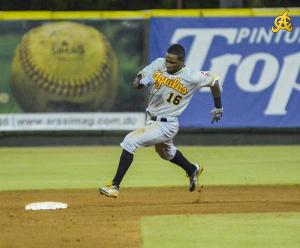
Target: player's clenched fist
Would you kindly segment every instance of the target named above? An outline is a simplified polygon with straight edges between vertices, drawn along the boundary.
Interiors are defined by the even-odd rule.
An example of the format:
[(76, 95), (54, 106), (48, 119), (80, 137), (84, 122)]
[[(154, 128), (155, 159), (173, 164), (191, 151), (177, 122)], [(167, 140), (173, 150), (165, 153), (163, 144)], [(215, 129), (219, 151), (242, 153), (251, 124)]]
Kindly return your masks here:
[(153, 81), (151, 80), (152, 79), (147, 76), (146, 76), (144, 77), (139, 81), (140, 85), (146, 86), (150, 86), (148, 85), (152, 84)]
[(149, 77), (147, 76), (143, 76), (140, 72), (136, 77), (133, 82), (133, 87), (136, 88), (141, 88), (145, 86), (147, 86), (147, 87), (154, 83), (154, 81)]

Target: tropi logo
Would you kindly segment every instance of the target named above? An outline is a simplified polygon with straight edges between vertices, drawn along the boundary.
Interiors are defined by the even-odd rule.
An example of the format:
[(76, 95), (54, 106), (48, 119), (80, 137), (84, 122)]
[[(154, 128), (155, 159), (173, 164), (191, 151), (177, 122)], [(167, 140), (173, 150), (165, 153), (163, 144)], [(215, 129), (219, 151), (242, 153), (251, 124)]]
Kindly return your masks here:
[(283, 14), (278, 16), (275, 20), (274, 23), (275, 27), (272, 26), (272, 30), (275, 34), (276, 33), (280, 30), (285, 30), (289, 32), (291, 32), (293, 29), (292, 22), (291, 24), (291, 19), (288, 15), (289, 10), (285, 10)]

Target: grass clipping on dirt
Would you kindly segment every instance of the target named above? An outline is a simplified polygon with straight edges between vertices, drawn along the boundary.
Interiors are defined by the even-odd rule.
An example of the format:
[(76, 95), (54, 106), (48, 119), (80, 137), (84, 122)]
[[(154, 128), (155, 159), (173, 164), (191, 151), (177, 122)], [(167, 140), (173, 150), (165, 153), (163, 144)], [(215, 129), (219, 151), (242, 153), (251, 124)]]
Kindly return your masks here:
[(196, 247), (215, 248), (225, 247), (238, 248), (264, 248), (268, 247), (277, 248), (292, 248), (299, 247), (300, 241), (300, 213), (269, 213), (267, 214), (216, 214), (193, 216), (167, 216), (145, 217), (142, 220), (143, 248), (174, 248), (179, 247), (192, 248)]

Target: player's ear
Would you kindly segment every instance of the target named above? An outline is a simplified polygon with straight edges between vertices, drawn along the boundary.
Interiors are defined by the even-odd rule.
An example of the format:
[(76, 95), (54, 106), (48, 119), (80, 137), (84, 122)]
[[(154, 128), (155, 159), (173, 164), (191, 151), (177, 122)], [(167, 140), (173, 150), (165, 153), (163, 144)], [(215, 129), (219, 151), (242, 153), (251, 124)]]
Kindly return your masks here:
[(182, 56), (178, 56), (178, 60), (183, 63), (184, 63), (184, 57)]
[(184, 58), (180, 58), (180, 63), (182, 67), (184, 64)]

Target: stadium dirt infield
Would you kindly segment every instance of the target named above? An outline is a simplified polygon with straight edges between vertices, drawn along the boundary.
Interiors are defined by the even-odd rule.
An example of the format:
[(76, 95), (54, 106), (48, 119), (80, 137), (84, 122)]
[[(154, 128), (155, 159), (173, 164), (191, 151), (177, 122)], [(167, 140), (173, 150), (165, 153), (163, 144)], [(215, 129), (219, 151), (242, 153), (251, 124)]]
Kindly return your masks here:
[[(217, 213), (284, 212), (300, 212), (300, 186), (270, 187), (254, 186), (256, 187), (206, 187), (200, 192), (189, 193), (186, 188), (124, 188), (117, 199), (110, 199), (100, 195), (94, 190), (60, 190), (26, 191), (8, 191), (0, 192), (0, 247), (102, 247), (131, 248), (142, 247), (142, 239), (140, 225), (140, 220), (142, 216), (161, 215), (200, 214)], [(62, 210), (24, 211), (26, 204), (41, 201), (57, 201), (69, 203), (69, 208)]]

